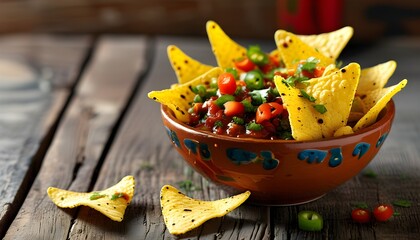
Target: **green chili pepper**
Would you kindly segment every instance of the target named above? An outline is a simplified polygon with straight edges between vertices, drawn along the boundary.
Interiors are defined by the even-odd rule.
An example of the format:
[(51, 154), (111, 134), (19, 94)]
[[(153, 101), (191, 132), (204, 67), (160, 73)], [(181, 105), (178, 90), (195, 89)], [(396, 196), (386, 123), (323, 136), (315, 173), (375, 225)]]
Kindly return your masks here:
[(232, 120), (235, 124), (242, 125), (244, 124), (244, 119), (236, 116), (235, 115), (232, 119)]
[(247, 130), (258, 131), (262, 130), (263, 128), (264, 127), (260, 124), (258, 124), (254, 122), (251, 122), (247, 124), (246, 127)]
[(256, 70), (252, 70), (245, 74), (244, 80), (246, 84), (248, 89), (253, 90), (258, 90), (263, 88), (264, 86), (264, 79), (263, 75), (260, 71)]
[(217, 99), (215, 101), (216, 105), (219, 105), (217, 106), (222, 107), (224, 103), (228, 102), (229, 101), (234, 101), (235, 99), (235, 97), (231, 95), (225, 94), (226, 95), (222, 95)]
[(323, 219), (321, 215), (313, 211), (302, 211), (298, 213), (298, 223), (299, 229), (306, 231), (318, 231), (322, 230), (323, 226)]
[(247, 55), (250, 60), (257, 65), (261, 66), (265, 65), (269, 63), (269, 59), (268, 55), (261, 50), (259, 46), (250, 46), (248, 50), (247, 51)]
[(199, 103), (203, 102), (202, 97), (199, 95), (195, 95), (194, 99), (193, 100), (194, 103)]
[(245, 108), (245, 112), (255, 112), (257, 108), (256, 106), (253, 106), (251, 102), (245, 99), (246, 100), (242, 100), (241, 102), (244, 106)]
[(235, 79), (239, 79), (238, 70), (237, 72), (236, 68), (227, 68), (226, 67), (225, 72), (230, 73), (234, 76)]

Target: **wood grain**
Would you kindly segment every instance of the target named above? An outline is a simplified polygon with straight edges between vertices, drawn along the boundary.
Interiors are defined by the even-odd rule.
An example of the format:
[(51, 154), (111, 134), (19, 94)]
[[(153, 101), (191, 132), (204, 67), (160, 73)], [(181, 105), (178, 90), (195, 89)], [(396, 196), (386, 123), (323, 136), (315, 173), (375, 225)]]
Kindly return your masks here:
[[(76, 76), (82, 63), (83, 57), (86, 52), (88, 42), (86, 37), (75, 37), (70, 46), (60, 39), (41, 35), (37, 36), (21, 35), (23, 36), (0, 37), (0, 58), (4, 61), (16, 62), (20, 66), (29, 66), (29, 68), (24, 67), (20, 70), (29, 69), (31, 77), (23, 81), (24, 84), (10, 85), (5, 89), (0, 88), (0, 196), (0, 236), (3, 236), (6, 230), (23, 201), (36, 175), (42, 160), (39, 155), (43, 155), (45, 151), (45, 146), (51, 137), (52, 129), (59, 119), (60, 113), (65, 105), (70, 89), (56, 88), (55, 84), (61, 81), (71, 83), (77, 80), (72, 76)], [(41, 69), (47, 69), (51, 74), (49, 78), (42, 78)], [(59, 57), (49, 50), (58, 50), (64, 55)], [(38, 60), (36, 65), (29, 65), (34, 59)], [(66, 72), (66, 76), (62, 75), (52, 75)], [(51, 41), (37, 41), (41, 38)], [(18, 71), (15, 76), (20, 76)]]
[(27, 239), (35, 236), (40, 239), (66, 239), (73, 222), (73, 218), (77, 213), (77, 209), (58, 209), (47, 197), (46, 190), (50, 186), (77, 191), (88, 191), (97, 166), (101, 165), (101, 156), (113, 132), (113, 128), (117, 123), (120, 115), (124, 110), (132, 92), (135, 88), (139, 74), (147, 68), (145, 56), (146, 50), (146, 39), (142, 37), (108, 37), (100, 38), (93, 56), (85, 72), (59, 127), (53, 142), (44, 160), (43, 165), (28, 195), (15, 220), (10, 227), (4, 239)]

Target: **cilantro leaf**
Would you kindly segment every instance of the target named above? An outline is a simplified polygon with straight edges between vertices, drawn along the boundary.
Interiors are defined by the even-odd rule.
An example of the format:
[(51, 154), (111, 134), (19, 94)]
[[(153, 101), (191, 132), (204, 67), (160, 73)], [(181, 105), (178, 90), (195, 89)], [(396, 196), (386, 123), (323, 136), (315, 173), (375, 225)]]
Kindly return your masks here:
[(313, 57), (309, 57), (303, 64), (299, 65), (298, 70), (300, 72), (304, 70), (310, 72), (311, 74), (315, 70), (317, 65), (320, 61), (317, 59)]
[(305, 90), (301, 89), (300, 90), (300, 91), (303, 97), (307, 99), (311, 102), (315, 102), (316, 101), (316, 97), (315, 99), (314, 97), (309, 95)]
[(405, 200), (397, 200), (392, 203), (392, 204), (399, 207), (407, 207), (405, 208), (411, 207), (411, 203), (412, 205), (411, 201)]

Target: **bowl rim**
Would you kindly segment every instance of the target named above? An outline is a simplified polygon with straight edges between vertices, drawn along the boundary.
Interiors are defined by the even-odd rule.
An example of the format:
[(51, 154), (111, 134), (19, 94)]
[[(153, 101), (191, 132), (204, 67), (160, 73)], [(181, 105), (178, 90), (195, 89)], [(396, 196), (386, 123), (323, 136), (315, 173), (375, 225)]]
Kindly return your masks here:
[(179, 121), (174, 115), (170, 108), (165, 105), (161, 104), (161, 109), (160, 107), (162, 118), (165, 119), (177, 128), (190, 133), (200, 135), (203, 137), (214, 138), (226, 141), (261, 143), (285, 143), (289, 144), (294, 143), (315, 143), (322, 142), (335, 141), (351, 137), (356, 137), (367, 133), (374, 130), (390, 121), (392, 121), (395, 115), (395, 104), (392, 98), (381, 111), (378, 115), (379, 120), (374, 123), (373, 124), (354, 133), (337, 137), (331, 137), (322, 139), (312, 140), (298, 140), (268, 139), (261, 139), (249, 137), (243, 137), (239, 138), (226, 135), (218, 135), (214, 133), (210, 132), (204, 130), (196, 129), (184, 123)]

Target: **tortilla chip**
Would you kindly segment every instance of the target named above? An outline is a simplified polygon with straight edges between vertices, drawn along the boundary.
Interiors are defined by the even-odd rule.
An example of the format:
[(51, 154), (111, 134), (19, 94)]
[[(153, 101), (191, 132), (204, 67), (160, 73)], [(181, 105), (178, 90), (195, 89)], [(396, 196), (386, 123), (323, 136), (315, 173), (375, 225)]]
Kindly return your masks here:
[(216, 67), (196, 78), (186, 83), (179, 85), (172, 88), (159, 91), (152, 91), (148, 93), (148, 97), (169, 107), (174, 113), (177, 119), (183, 122), (189, 122), (188, 110), (190, 107), (190, 103), (193, 101), (195, 94), (192, 90), (192, 87), (202, 84), (208, 87), (211, 82), (212, 78), (216, 78), (224, 71), (220, 68)]
[(331, 74), (337, 71), (338, 69), (335, 64), (331, 64), (329, 65), (325, 68), (323, 73), (322, 76), (326, 76)]
[(367, 112), (367, 110), (363, 101), (360, 96), (356, 95), (353, 100), (352, 109), (351, 107), (351, 112), (358, 112), (363, 113), (363, 114)]
[(224, 216), (238, 207), (251, 195), (249, 191), (223, 199), (212, 201), (203, 201), (191, 198), (185, 195), (173, 186), (166, 185), (161, 188), (161, 207), (164, 220), (169, 232), (174, 235), (183, 234), (201, 225), (205, 222), (213, 218)]
[(298, 35), (299, 38), (308, 45), (313, 47), (326, 56), (332, 59), (336, 60), (353, 35), (354, 31), (352, 27), (347, 26), (340, 29), (328, 33), (324, 33), (316, 35)]
[(281, 57), (287, 68), (294, 68), (294, 65), (301, 60), (305, 60), (310, 57), (314, 57), (320, 61), (319, 66), (323, 66), (325, 67), (331, 64), (335, 64), (335, 59), (331, 57), (326, 56), (313, 47), (310, 46), (301, 40), (298, 36), (286, 31), (282, 30), (277, 30), (275, 34), (275, 39), (277, 47)]
[(387, 104), (395, 94), (402, 90), (407, 84), (407, 80), (405, 79), (393, 86), (381, 89), (378, 89), (369, 93), (363, 100), (365, 106), (369, 109), (367, 113), (359, 120), (353, 128), (355, 132), (361, 129), (369, 126), (375, 122), (378, 116), (381, 111)]
[(167, 52), (169, 60), (178, 80), (178, 83), (181, 84), (185, 83), (203, 74), (213, 68), (213, 66), (207, 65), (200, 62), (192, 58), (187, 55), (180, 49), (174, 45), (169, 45), (167, 48)]
[[(289, 121), (291, 126), (293, 138), (298, 141), (313, 140), (332, 137), (337, 129), (346, 126), (360, 75), (360, 66), (356, 63), (350, 63), (349, 65), (327, 76), (316, 78), (306, 81), (308, 84), (304, 85), (302, 89), (291, 87), (286, 84), (280, 76), (275, 76), (274, 80), (277, 88), (289, 113)], [(301, 90), (303, 90), (309, 95), (316, 99), (313, 103), (302, 96)], [(324, 106), (327, 110), (324, 114), (316, 110), (315, 106)]]
[(61, 208), (74, 208), (82, 205), (90, 207), (100, 212), (114, 221), (122, 222), (124, 214), (127, 207), (130, 203), (133, 197), (135, 188), (135, 180), (133, 176), (126, 176), (117, 184), (105, 190), (97, 191), (87, 193), (75, 192), (52, 187), (49, 187), (47, 191), (48, 195), (55, 205)]
[(357, 89), (357, 94), (362, 95), (367, 95), (371, 91), (384, 88), (384, 87), (394, 72), (396, 68), (396, 62), (392, 60), (387, 62), (368, 68), (362, 70), (358, 88)]
[(217, 62), (218, 66), (225, 69), (226, 68), (235, 67), (234, 62), (235, 60), (246, 56), (247, 49), (234, 41), (228, 36), (216, 22), (212, 21), (208, 21), (206, 25), (207, 34), (214, 54)]
[(338, 137), (346, 135), (352, 134), (354, 133), (352, 129), (352, 127), (348, 126), (344, 126), (342, 127), (341, 127), (334, 132), (334, 137)]

